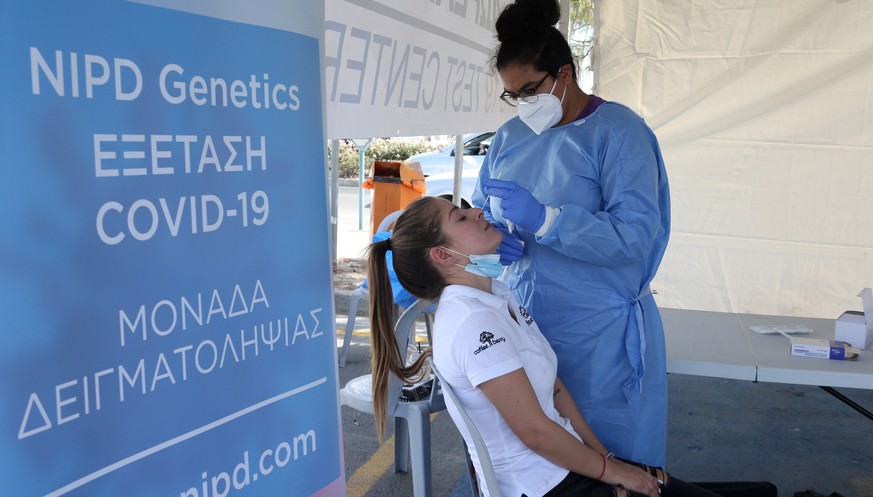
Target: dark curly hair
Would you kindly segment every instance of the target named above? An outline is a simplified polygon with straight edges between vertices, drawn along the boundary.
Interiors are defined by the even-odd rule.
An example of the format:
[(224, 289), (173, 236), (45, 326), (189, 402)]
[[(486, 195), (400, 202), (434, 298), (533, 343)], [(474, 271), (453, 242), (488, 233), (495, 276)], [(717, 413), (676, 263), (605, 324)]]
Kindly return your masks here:
[(566, 38), (555, 26), (560, 19), (560, 7), (557, 0), (517, 0), (502, 10), (495, 24), (498, 42), (495, 55), (492, 60), (492, 66), (498, 71), (512, 64), (521, 64), (530, 65), (539, 71), (543, 71), (555, 75), (560, 67), (566, 64), (571, 64), (573, 79), (576, 80), (576, 70), (571, 48)]

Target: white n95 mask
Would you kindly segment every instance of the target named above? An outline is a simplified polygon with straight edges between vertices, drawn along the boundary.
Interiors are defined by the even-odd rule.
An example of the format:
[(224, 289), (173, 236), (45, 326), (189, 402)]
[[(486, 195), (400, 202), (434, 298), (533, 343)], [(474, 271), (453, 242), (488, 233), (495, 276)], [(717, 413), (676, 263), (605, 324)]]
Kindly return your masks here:
[(538, 94), (536, 102), (530, 103), (523, 101), (519, 101), (517, 109), (520, 119), (535, 133), (539, 135), (545, 130), (553, 126), (560, 121), (563, 114), (561, 105), (566, 92), (566, 85), (560, 100), (551, 93), (554, 89), (557, 83), (557, 77), (549, 93)]

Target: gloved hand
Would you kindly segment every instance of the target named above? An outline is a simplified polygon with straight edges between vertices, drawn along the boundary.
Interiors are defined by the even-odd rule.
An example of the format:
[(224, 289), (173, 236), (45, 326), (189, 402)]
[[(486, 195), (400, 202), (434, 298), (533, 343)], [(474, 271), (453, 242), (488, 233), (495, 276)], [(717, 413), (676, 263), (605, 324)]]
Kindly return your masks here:
[(492, 224), (496, 229), (503, 233), (503, 239), (496, 252), (500, 255), (500, 263), (505, 266), (507, 266), (520, 259), (523, 254), (523, 244), (520, 239), (511, 234), (505, 226), (501, 224)]
[(495, 179), (488, 179), (483, 184), (483, 190), (484, 194), (501, 198), (502, 214), (504, 218), (518, 226), (532, 232), (536, 232), (543, 224), (545, 220), (545, 206), (537, 201), (529, 191), (514, 182)]

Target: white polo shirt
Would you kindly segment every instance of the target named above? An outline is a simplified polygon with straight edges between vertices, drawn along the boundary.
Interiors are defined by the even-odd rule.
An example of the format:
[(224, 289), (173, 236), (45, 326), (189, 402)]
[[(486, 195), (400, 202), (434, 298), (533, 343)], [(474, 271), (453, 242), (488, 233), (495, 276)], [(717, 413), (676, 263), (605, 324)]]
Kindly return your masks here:
[[(467, 286), (451, 285), (443, 290), (435, 316), (433, 335), (434, 362), (449, 384), (479, 431), (488, 449), (502, 494), (511, 497), (521, 496), (540, 497), (562, 481), (569, 472), (540, 456), (523, 444), (493, 405), (478, 387), (481, 383), (509, 373), (523, 367), (532, 385), (544, 413), (579, 439), (568, 420), (560, 416), (554, 406), (553, 394), (557, 371), (557, 358), (528, 312), (516, 302), (505, 284), (494, 279), (491, 294)], [(465, 440), (478, 473), (482, 474), (472, 439), (451, 399), (446, 397), (448, 411)], [(518, 323), (510, 316), (509, 309), (516, 315)]]

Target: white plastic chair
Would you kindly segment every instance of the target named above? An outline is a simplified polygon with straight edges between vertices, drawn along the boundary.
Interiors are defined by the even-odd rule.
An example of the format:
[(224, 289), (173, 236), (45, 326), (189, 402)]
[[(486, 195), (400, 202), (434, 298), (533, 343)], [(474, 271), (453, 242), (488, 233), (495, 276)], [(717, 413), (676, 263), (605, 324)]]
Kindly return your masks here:
[[(474, 495), (482, 497), (502, 497), (488, 450), (480, 434), (473, 421), (463, 407), (456, 395), (430, 359), (431, 370), (437, 378), (441, 393), (449, 398), (451, 403), (456, 407), (471, 437), (482, 468), (482, 475), (472, 470), (471, 486)], [(469, 454), (469, 449), (465, 444), (465, 454), (468, 468), (473, 468), (472, 461)]]
[[(431, 497), (431, 476), (430, 413), (445, 410), (445, 404), (435, 379), (429, 398), (425, 400), (412, 402), (399, 402), (403, 386), (398, 378), (392, 375), (389, 381), (387, 414), (395, 420), (395, 472), (408, 472), (410, 458), (412, 467), (413, 491), (415, 497)], [(372, 374), (367, 374), (350, 380), (340, 391), (341, 403), (359, 411), (372, 414), (374, 412), (372, 394)], [(406, 352), (414, 337), (415, 321), (425, 312), (431, 310), (431, 301), (418, 300), (402, 313), (395, 326), (395, 334), (400, 351)]]
[(397, 210), (385, 216), (380, 223), (377, 229), (376, 233), (384, 232), (388, 231), (400, 215), (402, 214), (403, 210)]
[[(338, 362), (338, 367), (344, 367), (346, 363), (357, 314), (358, 307), (361, 300), (369, 298), (369, 290), (362, 284), (353, 290), (349, 298), (349, 307), (347, 315), (347, 320), (344, 332), (343, 341), (343, 345), (339, 353)], [(377, 233), (387, 232), (402, 212), (402, 210), (398, 210), (387, 215), (381, 222), (377, 229)]]
[(347, 320), (344, 332), (343, 340), (343, 344), (338, 357), (338, 367), (345, 367), (356, 320), (358, 307), (362, 298), (369, 299), (369, 293), (368, 289), (360, 285), (351, 292), (349, 299), (349, 308), (347, 314)]

